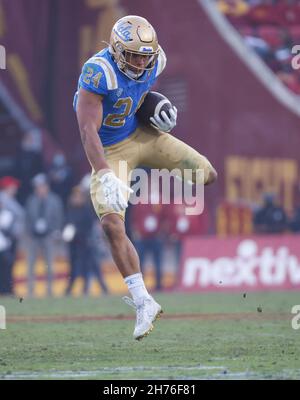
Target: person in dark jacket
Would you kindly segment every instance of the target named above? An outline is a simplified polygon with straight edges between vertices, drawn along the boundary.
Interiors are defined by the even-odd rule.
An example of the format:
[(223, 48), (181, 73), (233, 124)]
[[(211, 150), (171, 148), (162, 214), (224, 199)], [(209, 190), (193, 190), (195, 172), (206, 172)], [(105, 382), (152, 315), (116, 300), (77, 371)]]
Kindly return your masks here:
[(39, 174), (45, 172), (45, 165), (42, 152), (42, 132), (38, 129), (33, 129), (24, 133), (22, 140), (20, 143), (20, 147), (16, 156), (16, 163), (15, 167), (16, 171), (16, 176), (20, 181), (20, 188), (18, 192), (18, 199), (23, 206), (26, 202), (31, 193), (31, 187), (32, 179)]
[(287, 230), (288, 224), (287, 216), (284, 210), (281, 206), (276, 203), (275, 195), (272, 193), (265, 193), (263, 197), (264, 202), (262, 206), (255, 211), (253, 221), (256, 233), (262, 233), (271, 234), (282, 233)]
[(66, 295), (71, 293), (76, 278), (80, 276), (84, 279), (84, 287), (83, 291), (86, 296), (88, 293), (90, 276), (94, 275), (97, 279), (104, 293), (108, 291), (105, 283), (102, 277), (100, 269), (97, 260), (94, 244), (94, 230), (95, 218), (91, 206), (87, 201), (86, 195), (79, 186), (73, 188), (67, 207), (67, 213), (66, 224), (63, 231), (63, 239), (69, 244), (70, 269), (70, 273), (68, 285), (66, 289)]
[(34, 290), (34, 269), (40, 251), (46, 263), (47, 270), (48, 290), (48, 295), (52, 296), (53, 265), (56, 247), (55, 248), (56, 239), (60, 236), (63, 223), (63, 205), (61, 199), (55, 194), (50, 191), (49, 185), (45, 174), (39, 174), (33, 179), (34, 193), (28, 199), (26, 205), (26, 225), (29, 242), (27, 247), (28, 255), (28, 294), (32, 297)]
[(12, 292), (12, 283), (10, 277), (10, 270), (12, 258), (12, 244), (14, 220), (14, 215), (3, 203), (0, 197), (0, 295), (10, 295)]
[(10, 238), (11, 242), (10, 251), (10, 264), (7, 270), (6, 278), (8, 283), (6, 285), (9, 289), (9, 293), (13, 294), (13, 269), (16, 261), (19, 242), (24, 232), (25, 220), (25, 216), (23, 207), (19, 203), (16, 199), (16, 195), (20, 184), (18, 180), (11, 176), (5, 176), (0, 179), (0, 201), (3, 207), (8, 211), (12, 213), (13, 217), (13, 223), (10, 230)]

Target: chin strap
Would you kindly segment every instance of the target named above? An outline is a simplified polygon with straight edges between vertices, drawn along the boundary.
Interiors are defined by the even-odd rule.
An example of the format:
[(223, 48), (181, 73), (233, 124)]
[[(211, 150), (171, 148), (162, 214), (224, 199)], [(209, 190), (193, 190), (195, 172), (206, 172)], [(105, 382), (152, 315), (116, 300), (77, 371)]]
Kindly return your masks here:
[(138, 80), (136, 79), (138, 79), (143, 75), (144, 71), (139, 74), (134, 73), (134, 72), (127, 68), (126, 67), (125, 72), (130, 78)]

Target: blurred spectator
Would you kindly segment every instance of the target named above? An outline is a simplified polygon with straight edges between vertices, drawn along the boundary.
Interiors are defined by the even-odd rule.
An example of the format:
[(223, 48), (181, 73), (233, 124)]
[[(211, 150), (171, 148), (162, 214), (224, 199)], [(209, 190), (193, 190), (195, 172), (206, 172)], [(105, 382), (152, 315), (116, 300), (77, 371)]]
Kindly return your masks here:
[(271, 193), (266, 193), (263, 197), (263, 203), (262, 207), (258, 208), (254, 214), (253, 220), (254, 228), (257, 233), (283, 233), (287, 228), (287, 218), (286, 214), (284, 210), (281, 206), (277, 205), (275, 201), (275, 195)]
[(160, 195), (152, 191), (150, 199), (147, 204), (137, 204), (132, 207), (130, 216), (131, 220), (131, 233), (134, 244), (140, 258), (141, 270), (144, 274), (145, 260), (147, 255), (151, 255), (153, 260), (155, 271), (155, 290), (162, 290), (162, 263), (165, 246), (165, 221), (164, 214), (166, 206), (159, 204), (151, 204), (159, 201), (156, 197)]
[(289, 222), (289, 226), (291, 231), (295, 233), (296, 233), (300, 232), (300, 207), (297, 207), (294, 212)]
[(175, 201), (174, 204), (169, 204), (167, 211), (167, 235), (169, 243), (174, 247), (177, 271), (179, 271), (181, 256), (183, 239), (189, 236), (195, 236), (207, 233), (208, 225), (208, 218), (206, 213), (199, 215), (186, 215), (186, 207), (187, 207), (184, 203), (180, 204), (175, 204)]
[(44, 163), (42, 153), (42, 143), (41, 134), (38, 129), (34, 129), (25, 133), (21, 143), (21, 146), (16, 157), (16, 175), (21, 182), (21, 186), (18, 195), (18, 197), (22, 205), (24, 205), (28, 197), (31, 192), (31, 182), (33, 177), (40, 173), (45, 171)]
[(28, 255), (28, 292), (31, 297), (33, 295), (34, 279), (34, 270), (37, 259), (38, 253), (40, 250), (47, 265), (48, 295), (51, 296), (52, 292), (52, 284), (53, 264), (55, 248), (54, 245), (63, 224), (63, 206), (62, 202), (58, 196), (50, 191), (47, 179), (44, 174), (38, 174), (33, 180), (34, 192), (29, 198), (26, 204), (26, 219), (27, 231), (29, 236)]
[(12, 293), (11, 271), (10, 271), (12, 263), (12, 234), (14, 223), (14, 216), (12, 212), (3, 204), (0, 198), (0, 294), (4, 295), (8, 295)]
[(300, 94), (300, 83), (298, 71), (294, 70), (291, 64), (293, 56), (292, 49), (295, 44), (299, 44), (300, 32), (299, 26), (300, 20), (299, 1), (295, 0), (247, 0), (242, 1), (238, 0), (217, 0), (218, 8), (232, 23), (239, 31), (244, 38), (246, 44), (252, 48), (265, 62), (269, 67), (286, 86), (293, 92), (298, 95)]
[(266, 41), (259, 37), (251, 36), (246, 36), (244, 39), (245, 43), (255, 51), (266, 63), (270, 62), (273, 58), (273, 53), (270, 46), (266, 42)]
[(48, 175), (51, 188), (55, 193), (59, 195), (65, 206), (73, 185), (73, 175), (71, 167), (67, 163), (65, 157), (62, 153), (58, 152), (54, 156), (51, 164), (49, 168)]
[(9, 283), (10, 292), (12, 292), (13, 286), (13, 280), (12, 275), (13, 267), (15, 263), (16, 259), (18, 244), (21, 237), (24, 232), (25, 217), (24, 210), (15, 198), (19, 187), (19, 181), (12, 177), (8, 176), (0, 179), (0, 201), (7, 210), (12, 213), (13, 217), (13, 223), (10, 230), (10, 239), (11, 243), (10, 250), (11, 254), (10, 259), (10, 264), (7, 271), (7, 279)]
[(94, 228), (96, 219), (92, 208), (86, 195), (79, 185), (73, 188), (68, 204), (66, 224), (63, 231), (63, 239), (69, 244), (70, 266), (70, 279), (66, 290), (66, 294), (70, 294), (77, 277), (81, 276), (84, 280), (84, 287), (83, 291), (86, 296), (89, 290), (89, 284), (90, 278), (94, 275), (97, 279), (104, 293), (109, 292), (103, 279), (99, 265), (102, 257), (95, 234)]
[(79, 184), (79, 185), (84, 192), (88, 195), (90, 190), (91, 177), (91, 173), (87, 173), (87, 174), (83, 176)]
[(90, 268), (88, 269), (87, 282), (87, 294), (91, 277), (96, 278), (104, 294), (108, 294), (108, 289), (106, 284), (103, 278), (102, 271), (102, 265), (104, 260), (110, 257), (108, 250), (107, 240), (102, 227), (97, 217), (94, 212), (92, 205), (89, 201), (91, 211), (94, 218), (94, 222), (92, 230), (91, 241), (91, 259)]

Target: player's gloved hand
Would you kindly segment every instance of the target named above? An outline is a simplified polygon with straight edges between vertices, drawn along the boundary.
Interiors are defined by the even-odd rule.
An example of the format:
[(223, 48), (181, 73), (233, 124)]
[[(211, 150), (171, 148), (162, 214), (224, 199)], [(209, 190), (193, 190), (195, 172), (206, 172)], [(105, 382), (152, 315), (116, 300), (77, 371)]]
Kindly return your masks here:
[(115, 172), (110, 171), (101, 176), (99, 179), (102, 185), (102, 189), (104, 197), (106, 204), (113, 208), (117, 212), (122, 211), (127, 208), (128, 204), (125, 196), (123, 195), (122, 190), (127, 191), (125, 192), (133, 193), (133, 190), (121, 181), (114, 173)]
[(177, 116), (177, 110), (175, 106), (169, 110), (170, 115), (170, 119), (168, 116), (165, 111), (161, 111), (162, 119), (159, 114), (155, 114), (154, 117), (150, 117), (150, 121), (153, 123), (151, 125), (156, 129), (160, 130), (164, 132), (169, 132), (176, 126)]

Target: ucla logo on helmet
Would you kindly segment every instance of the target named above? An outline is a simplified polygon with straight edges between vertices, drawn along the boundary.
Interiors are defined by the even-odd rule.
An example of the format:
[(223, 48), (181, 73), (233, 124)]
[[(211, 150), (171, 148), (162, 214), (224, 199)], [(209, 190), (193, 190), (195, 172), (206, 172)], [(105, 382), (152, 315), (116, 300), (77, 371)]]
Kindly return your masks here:
[(119, 24), (116, 29), (116, 33), (120, 38), (126, 42), (130, 41), (132, 40), (131, 33), (132, 25), (126, 22), (123, 22)]

